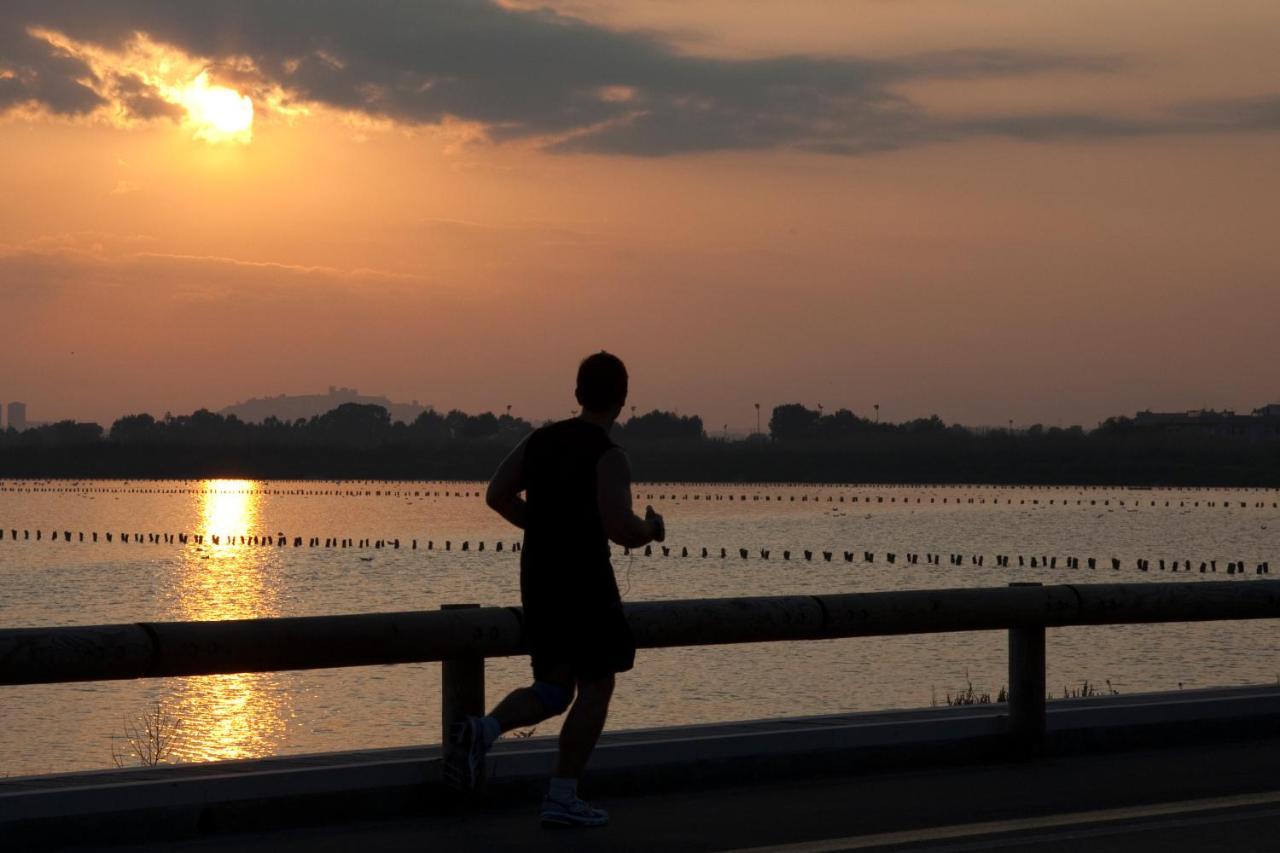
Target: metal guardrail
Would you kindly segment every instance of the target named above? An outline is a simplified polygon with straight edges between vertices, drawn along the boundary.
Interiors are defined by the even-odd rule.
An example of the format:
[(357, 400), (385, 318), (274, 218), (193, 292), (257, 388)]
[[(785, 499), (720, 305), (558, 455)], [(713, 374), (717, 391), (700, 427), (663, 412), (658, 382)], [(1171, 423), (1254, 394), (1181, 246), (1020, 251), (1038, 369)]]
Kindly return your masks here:
[[(653, 648), (990, 630), (1008, 630), (1010, 731), (1017, 741), (1036, 742), (1045, 731), (1045, 628), (1053, 627), (1280, 618), (1280, 580), (1059, 585), (1013, 584), (1007, 587), (663, 601), (626, 604), (625, 611), (639, 648)], [(193, 622), (159, 622), (0, 630), (0, 686), (289, 670), (442, 661), (443, 732), (462, 715), (484, 712), (484, 658), (524, 654), (521, 609), (449, 605), (433, 611)]]

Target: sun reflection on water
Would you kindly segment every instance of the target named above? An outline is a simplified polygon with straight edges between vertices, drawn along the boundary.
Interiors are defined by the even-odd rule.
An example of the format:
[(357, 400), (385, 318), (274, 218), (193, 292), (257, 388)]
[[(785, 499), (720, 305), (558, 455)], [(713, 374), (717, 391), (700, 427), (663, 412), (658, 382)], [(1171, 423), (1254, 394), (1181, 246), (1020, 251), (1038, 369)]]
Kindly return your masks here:
[[(181, 620), (223, 620), (272, 616), (278, 614), (274, 548), (249, 544), (259, 521), (260, 499), (256, 483), (240, 480), (211, 480), (197, 492), (199, 524), (196, 532), (204, 536), (204, 544), (190, 546), (184, 554), (178, 609)], [(245, 673), (178, 679), (172, 700), (174, 715), (181, 720), (182, 738), (175, 757), (187, 761), (206, 761), (252, 757), (273, 754), (286, 737), (286, 721), (293, 711), (276, 673)]]

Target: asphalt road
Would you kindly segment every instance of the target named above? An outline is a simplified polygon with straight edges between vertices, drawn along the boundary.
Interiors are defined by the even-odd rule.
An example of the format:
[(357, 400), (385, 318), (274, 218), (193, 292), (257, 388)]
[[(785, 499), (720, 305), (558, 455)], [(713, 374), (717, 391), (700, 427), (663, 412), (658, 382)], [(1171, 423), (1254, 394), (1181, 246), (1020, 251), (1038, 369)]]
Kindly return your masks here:
[(1043, 851), (1266, 851), (1280, 850), (1280, 740), (925, 770), (855, 775), (785, 784), (760, 783), (713, 790), (659, 793), (597, 802), (612, 812), (612, 824), (600, 829), (544, 830), (537, 823), (537, 802), (442, 817), (424, 817), (213, 837), (185, 842), (107, 849), (149, 851), (358, 851), (364, 853), (379, 851), (708, 851), (749, 850), (755, 853), (824, 853), (841, 850), (964, 851), (972, 850)]

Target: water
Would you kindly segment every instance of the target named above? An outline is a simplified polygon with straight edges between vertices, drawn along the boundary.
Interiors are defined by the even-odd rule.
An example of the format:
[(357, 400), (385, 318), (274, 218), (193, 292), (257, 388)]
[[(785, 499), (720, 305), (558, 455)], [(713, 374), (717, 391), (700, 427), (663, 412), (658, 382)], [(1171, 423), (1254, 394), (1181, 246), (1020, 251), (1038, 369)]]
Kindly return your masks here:
[[(0, 481), (0, 627), (436, 609), (447, 602), (517, 603), (516, 532), (484, 507), (478, 483), (306, 483), (226, 481), (64, 482)], [(643, 484), (636, 489), (639, 506), (650, 502), (667, 517), (672, 557), (615, 554), (614, 565), (626, 600), (1005, 585), (1009, 582), (1165, 581), (1167, 574), (1135, 571), (1136, 558), (1218, 562), (1221, 580), (1228, 561), (1244, 560), (1251, 580), (1258, 561), (1279, 565), (1280, 496), (1274, 491), (848, 486), (706, 486)], [(170, 760), (195, 761), (425, 743), (439, 740), (439, 666), (421, 665), (3, 688), (0, 772), (11, 776), (106, 767), (128, 747), (122, 736), (156, 702), (176, 727)], [(640, 651), (635, 670), (620, 679), (610, 726), (617, 728), (927, 705), (969, 685), (994, 693), (1005, 683), (1006, 639), (1000, 631), (960, 634)], [(1049, 632), (1048, 682), (1052, 689), (1108, 680), (1119, 692), (1277, 682), (1277, 622), (1072, 628)], [(491, 701), (529, 678), (525, 659), (490, 660), (486, 673)], [(120, 543), (120, 532), (218, 534), (219, 545)], [(402, 548), (294, 548), (297, 537), (399, 539)], [(984, 555), (986, 566), (906, 565), (906, 552)], [(993, 566), (995, 554), (1059, 557), (1057, 570)], [(286, 534), (288, 548), (240, 546), (238, 536)], [(1098, 557), (1107, 568), (1061, 569), (1065, 556)], [(1124, 561), (1121, 572), (1109, 569), (1111, 556)], [(1201, 580), (1198, 570), (1176, 579)]]

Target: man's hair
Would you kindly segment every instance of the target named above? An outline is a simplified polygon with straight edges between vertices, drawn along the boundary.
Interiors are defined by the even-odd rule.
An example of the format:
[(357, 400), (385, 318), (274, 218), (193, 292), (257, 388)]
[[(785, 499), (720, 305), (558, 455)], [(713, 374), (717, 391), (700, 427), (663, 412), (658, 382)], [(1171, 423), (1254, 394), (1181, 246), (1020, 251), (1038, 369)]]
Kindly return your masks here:
[(604, 412), (623, 406), (628, 392), (628, 376), (623, 362), (617, 357), (604, 351), (586, 357), (580, 364), (577, 375), (577, 399), (584, 409), (599, 412)]

